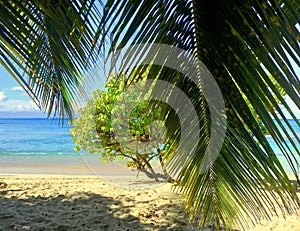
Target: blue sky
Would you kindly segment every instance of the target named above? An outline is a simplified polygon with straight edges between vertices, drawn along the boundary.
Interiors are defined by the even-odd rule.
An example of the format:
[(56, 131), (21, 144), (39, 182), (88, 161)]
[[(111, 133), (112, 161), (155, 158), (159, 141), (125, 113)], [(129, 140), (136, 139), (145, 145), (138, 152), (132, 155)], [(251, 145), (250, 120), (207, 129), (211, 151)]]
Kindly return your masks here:
[(36, 105), (32, 101), (30, 98), (18, 84), (10, 75), (4, 68), (1, 64), (0, 66), (0, 78), (1, 82), (0, 87), (0, 118), (9, 118), (14, 117), (27, 118), (25, 117), (35, 118), (46, 117), (44, 113), (40, 111)]

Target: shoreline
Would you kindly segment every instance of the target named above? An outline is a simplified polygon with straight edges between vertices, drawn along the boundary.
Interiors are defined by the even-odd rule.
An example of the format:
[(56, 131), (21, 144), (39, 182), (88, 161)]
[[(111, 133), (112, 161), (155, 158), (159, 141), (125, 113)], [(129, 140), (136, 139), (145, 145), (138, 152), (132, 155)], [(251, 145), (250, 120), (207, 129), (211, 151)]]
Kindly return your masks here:
[[(147, 187), (152, 187), (155, 183), (154, 179), (150, 179), (144, 173), (131, 170), (125, 164), (115, 163), (117, 162), (102, 163), (97, 155), (92, 155), (75, 156), (64, 156), (62, 155), (57, 157), (53, 156), (42, 156), (37, 158), (33, 158), (29, 156), (20, 156), (7, 159), (3, 158), (0, 162), (0, 175), (20, 175), (24, 174), (37, 175), (50, 175), (57, 176), (61, 175), (78, 177), (76, 176), (95, 176), (111, 184), (127, 188), (138, 187), (138, 188)], [(159, 182), (163, 183), (164, 181)]]
[[(14, 161), (7, 163), (0, 162), (0, 182), (5, 182), (8, 186), (0, 190), (0, 230), (73, 230), (117, 230), (197, 230), (192, 227), (186, 214), (179, 194), (173, 193), (171, 189), (171, 184), (164, 182), (156, 182), (140, 174), (137, 179), (137, 172), (130, 171), (119, 164), (114, 163), (102, 164), (96, 156), (91, 155), (87, 158), (80, 156), (65, 156), (46, 158), (18, 158)], [(300, 213), (284, 217), (279, 210), (279, 217), (271, 217), (272, 221), (263, 221), (247, 231), (254, 231), (268, 230), (277, 231), (300, 231)], [(289, 174), (289, 179), (294, 180), (294, 176)], [(299, 189), (297, 195), (300, 197)], [(210, 229), (203, 230), (210, 231)]]

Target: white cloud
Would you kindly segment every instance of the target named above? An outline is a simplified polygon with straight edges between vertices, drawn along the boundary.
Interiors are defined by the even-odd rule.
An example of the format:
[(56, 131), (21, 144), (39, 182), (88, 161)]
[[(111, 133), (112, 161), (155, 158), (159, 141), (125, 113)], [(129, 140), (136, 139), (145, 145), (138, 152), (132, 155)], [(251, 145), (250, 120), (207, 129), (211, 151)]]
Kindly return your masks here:
[(0, 112), (36, 112), (40, 111), (39, 109), (32, 101), (28, 100), (8, 100), (4, 101), (0, 101)]
[(14, 86), (16, 87), (13, 87), (9, 90), (18, 91), (23, 91), (23, 88), (19, 86)]
[(5, 92), (1, 91), (0, 92), (0, 102), (4, 102), (8, 100), (7, 95), (6, 97)]

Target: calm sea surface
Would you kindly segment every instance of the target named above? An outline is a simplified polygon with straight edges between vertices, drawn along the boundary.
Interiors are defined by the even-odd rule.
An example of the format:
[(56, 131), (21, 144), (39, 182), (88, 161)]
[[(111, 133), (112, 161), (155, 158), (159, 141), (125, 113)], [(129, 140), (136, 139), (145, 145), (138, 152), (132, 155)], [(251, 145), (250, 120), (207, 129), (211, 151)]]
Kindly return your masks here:
[(58, 120), (36, 119), (0, 119), (0, 155), (32, 155), (36, 156), (45, 155), (75, 155), (74, 148), (74, 143), (72, 142), (72, 138), (70, 134), (70, 127), (66, 121), (63, 127), (59, 125)]
[[(38, 160), (42, 160), (52, 162), (58, 161), (59, 162), (65, 162), (66, 160), (70, 164), (82, 161), (79, 153), (74, 152), (74, 144), (69, 131), (70, 127), (66, 122), (64, 126), (59, 125), (57, 120), (37, 119), (0, 119), (0, 164), (11, 163), (32, 163)], [(281, 162), (286, 166), (282, 153), (270, 136), (266, 136)], [(300, 150), (300, 144), (296, 141), (296, 136), (300, 137), (300, 127), (293, 121), (291, 121), (296, 134), (291, 136)], [(292, 146), (291, 148), (292, 152), (294, 149)]]

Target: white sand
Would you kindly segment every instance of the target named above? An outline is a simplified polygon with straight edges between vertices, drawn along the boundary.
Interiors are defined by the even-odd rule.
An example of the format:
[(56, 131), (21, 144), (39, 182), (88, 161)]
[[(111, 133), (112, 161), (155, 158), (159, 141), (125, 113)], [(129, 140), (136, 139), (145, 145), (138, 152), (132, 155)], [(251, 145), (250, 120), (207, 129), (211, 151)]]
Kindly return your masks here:
[(146, 189), (132, 189), (119, 187), (109, 184), (94, 176), (41, 175), (35, 175), (24, 174), (20, 175), (0, 175), (0, 180), (7, 183), (8, 187), (0, 190), (0, 230), (92, 230), (192, 230), (188, 223), (188, 219), (180, 202), (179, 196), (171, 192), (171, 185), (166, 183)]
[[(155, 187), (153, 184), (148, 184), (149, 188), (125, 188), (107, 183), (95, 176), (86, 176), (31, 174), (21, 174), (17, 175), (0, 175), (0, 181), (6, 182), (8, 186), (0, 190), (0, 230), (56, 230), (61, 231), (66, 230), (70, 231), (83, 230), (152, 230), (193, 230), (181, 204), (179, 195), (171, 192), (171, 185), (166, 183), (160, 184)], [(288, 216), (285, 220), (283, 217), (277, 218), (272, 218), (272, 221), (264, 222), (250, 230), (255, 231), (273, 230), (278, 231), (295, 231), (300, 230), (300, 211), (298, 215)], [(114, 180), (118, 180), (115, 175)]]

